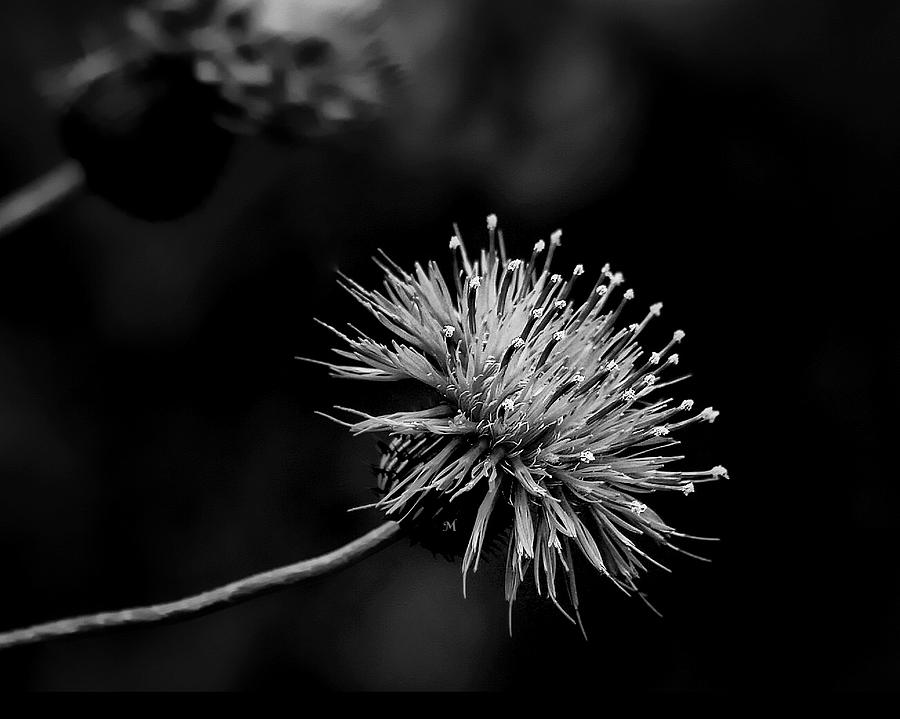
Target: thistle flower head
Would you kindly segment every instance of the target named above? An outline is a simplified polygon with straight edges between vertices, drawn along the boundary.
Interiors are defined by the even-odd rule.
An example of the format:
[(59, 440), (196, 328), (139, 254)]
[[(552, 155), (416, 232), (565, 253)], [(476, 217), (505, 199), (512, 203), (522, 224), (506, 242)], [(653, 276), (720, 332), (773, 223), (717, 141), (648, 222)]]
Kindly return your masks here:
[[(560, 578), (578, 615), (573, 557), (576, 553), (625, 592), (637, 591), (636, 581), (651, 558), (640, 545), (649, 541), (669, 547), (680, 535), (638, 497), (658, 490), (691, 494), (697, 484), (728, 476), (721, 466), (705, 471), (683, 471), (667, 468), (680, 457), (668, 452), (680, 430), (702, 419), (713, 421), (718, 413), (711, 408), (692, 414), (693, 401), (668, 398), (665, 389), (673, 384), (671, 350), (684, 336), (679, 330), (666, 345), (647, 353), (637, 341), (649, 321), (660, 314), (661, 305), (653, 304), (640, 323), (621, 329), (616, 323), (632, 293), (615, 291), (622, 277), (605, 269), (583, 303), (571, 302), (570, 290), (584, 268), (579, 264), (568, 280), (550, 272), (550, 261), (507, 259), (505, 246), (495, 243), (496, 218), (489, 219), (490, 244), (471, 262), (463, 244), (453, 250), (458, 272), (448, 284), (434, 261), (407, 272), (386, 259), (379, 263), (385, 272), (384, 291), (370, 291), (347, 279), (343, 285), (394, 337), (386, 344), (355, 330), (355, 338), (335, 331), (345, 345), (336, 351), (345, 361), (326, 363), (337, 377), (387, 382), (412, 379), (431, 389), (435, 401), (425, 409), (374, 416), (354, 410), (353, 433), (382, 432), (393, 436), (381, 459), (379, 485), (383, 495), (372, 506), (430, 539), (457, 540), (464, 575), (476, 569), (488, 543), (506, 542), (506, 599), (512, 604), (528, 571), (539, 591), (557, 604)], [(559, 244), (560, 233), (553, 233), (551, 249)]]

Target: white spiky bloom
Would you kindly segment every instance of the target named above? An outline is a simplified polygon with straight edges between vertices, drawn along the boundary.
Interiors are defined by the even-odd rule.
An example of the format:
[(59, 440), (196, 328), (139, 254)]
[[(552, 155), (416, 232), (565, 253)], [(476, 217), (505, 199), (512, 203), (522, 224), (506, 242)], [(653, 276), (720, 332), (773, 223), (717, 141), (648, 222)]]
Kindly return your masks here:
[[(508, 527), (506, 596), (511, 605), (530, 564), (537, 589), (557, 604), (557, 575), (562, 574), (577, 616), (573, 553), (580, 553), (597, 570), (627, 592), (637, 591), (636, 581), (651, 559), (639, 545), (642, 540), (669, 547), (682, 536), (635, 496), (668, 489), (690, 494), (697, 483), (728, 476), (721, 466), (703, 472), (666, 469), (678, 457), (665, 451), (679, 443), (672, 435), (699, 420), (716, 418), (712, 409), (681, 419), (693, 403), (659, 396), (660, 391), (680, 379), (663, 377), (672, 364), (660, 361), (684, 335), (678, 332), (648, 360), (637, 339), (646, 324), (660, 313), (660, 304), (652, 305), (644, 320), (630, 333), (615, 328), (630, 291), (613, 303), (616, 275), (602, 275), (598, 283), (608, 282), (608, 293), (587, 292), (587, 301), (548, 310), (570, 293), (571, 282), (552, 283), (548, 261), (541, 269), (516, 260), (501, 262), (505, 247), (496, 248), (493, 226), (489, 246), (471, 263), (463, 245), (455, 254), (464, 265), (448, 285), (435, 262), (406, 272), (388, 260), (378, 262), (386, 274), (384, 292), (370, 291), (345, 277), (344, 286), (395, 337), (387, 344), (360, 333), (353, 338), (334, 330), (348, 346), (336, 351), (346, 363), (325, 363), (336, 377), (378, 381), (416, 380), (434, 391), (433, 407), (376, 416), (342, 408), (360, 418), (350, 426), (354, 433), (385, 432), (395, 436), (382, 464), (382, 497), (373, 506), (410, 527), (432, 522), (470, 500), (462, 562), (463, 575), (477, 568), (486, 541)], [(476, 274), (483, 279), (477, 293), (463, 280)]]

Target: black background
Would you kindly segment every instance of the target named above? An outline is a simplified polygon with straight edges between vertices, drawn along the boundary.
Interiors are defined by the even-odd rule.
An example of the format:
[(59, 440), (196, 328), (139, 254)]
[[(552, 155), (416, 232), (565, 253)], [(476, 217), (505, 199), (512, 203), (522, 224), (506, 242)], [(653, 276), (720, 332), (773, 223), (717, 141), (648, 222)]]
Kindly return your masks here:
[[(0, 241), (0, 627), (9, 628), (62, 616), (169, 599), (333, 548), (379, 523), (377, 515), (345, 510), (369, 501), (375, 446), (312, 414), (337, 403), (375, 410), (397, 405), (398, 395), (382, 387), (340, 382), (292, 359), (296, 354), (326, 358), (330, 337), (311, 320), (365, 321), (333, 282), (336, 266), (371, 287), (379, 277), (369, 258), (380, 246), (401, 263), (444, 258), (453, 220), (473, 245), (490, 210), (499, 214), (510, 243), (524, 252), (558, 226), (565, 231), (560, 266), (584, 262), (590, 274), (608, 261), (625, 273), (640, 302), (665, 302), (654, 338), (685, 329), (681, 366), (694, 374), (683, 392), (723, 414), (683, 438), (691, 466), (727, 465), (732, 477), (685, 498), (659, 498), (653, 506), (683, 531), (722, 539), (703, 548), (712, 564), (671, 557), (672, 575), (652, 571), (643, 584), (663, 620), (582, 568), (579, 577), (589, 642), (529, 589), (515, 608), (513, 637), (507, 637), (501, 561), (480, 569), (463, 600), (458, 567), (403, 542), (338, 575), (188, 623), (64, 641), (0, 654), (0, 686), (9, 689), (517, 689), (894, 688), (900, 673), (900, 594), (896, 558), (896, 436), (898, 339), (894, 289), (900, 142), (900, 13), (895, 2), (737, 0), (633, 3), (423, 3), (431, 18), (453, 26), (452, 41), (408, 71), (415, 79), (386, 133), (396, 142), (279, 146), (242, 139), (210, 201), (182, 220), (158, 225), (131, 219), (98, 197), (85, 195)], [(112, 26), (117, 3), (5, 0), (0, 11), (0, 191), (9, 192), (61, 160), (53, 113), (35, 90), (36, 74), (78, 56), (81, 28)], [(476, 142), (465, 128), (488, 127)]]

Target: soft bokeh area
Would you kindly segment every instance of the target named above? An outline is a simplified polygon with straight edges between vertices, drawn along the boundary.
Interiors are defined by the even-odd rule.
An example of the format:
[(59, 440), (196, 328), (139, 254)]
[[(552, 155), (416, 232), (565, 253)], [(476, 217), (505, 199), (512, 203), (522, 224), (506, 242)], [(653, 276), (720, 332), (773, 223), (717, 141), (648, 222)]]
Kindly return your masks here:
[[(666, 303), (651, 340), (685, 329), (680, 366), (693, 374), (680, 392), (723, 412), (716, 424), (695, 427), (683, 438), (689, 465), (727, 465), (732, 479), (653, 502), (665, 519), (687, 533), (722, 538), (719, 543), (689, 546), (713, 562), (667, 555), (673, 574), (652, 570), (643, 585), (663, 619), (582, 567), (579, 577), (588, 641), (529, 586), (516, 606), (509, 638), (500, 560), (481, 567), (464, 600), (458, 566), (403, 541), (344, 572), (191, 622), (76, 639), (0, 653), (0, 687), (9, 690), (477, 690), (851, 688), (895, 688), (900, 677), (900, 584), (896, 564), (900, 496), (893, 459), (900, 354), (892, 251), (900, 229), (900, 7), (895, 1), (779, 0), (385, 0), (389, 20), (383, 31), (402, 73), (382, 124), (349, 139), (289, 145), (241, 137), (209, 200), (183, 219), (155, 224), (132, 219), (98, 196), (83, 194), (0, 241), (0, 630), (75, 614), (171, 599), (334, 548), (377, 525), (378, 515), (346, 510), (371, 501), (376, 444), (313, 414), (337, 404), (373, 410), (398, 406), (405, 390), (337, 381), (294, 356), (327, 357), (331, 341), (314, 316), (336, 325), (367, 320), (334, 282), (337, 267), (369, 287), (380, 280), (371, 256), (381, 247), (400, 264), (447, 259), (453, 221), (471, 245), (484, 235), (484, 215), (496, 211), (511, 246), (523, 253), (559, 226), (565, 231), (558, 262), (596, 273), (606, 261), (623, 272), (638, 298), (630, 323), (653, 301)], [(11, 191), (64, 160), (53, 110), (37, 91), (41, 76), (121, 31), (119, 1), (5, 0), (0, 7), (0, 195)], [(195, 159), (187, 154), (149, 183), (160, 190)]]

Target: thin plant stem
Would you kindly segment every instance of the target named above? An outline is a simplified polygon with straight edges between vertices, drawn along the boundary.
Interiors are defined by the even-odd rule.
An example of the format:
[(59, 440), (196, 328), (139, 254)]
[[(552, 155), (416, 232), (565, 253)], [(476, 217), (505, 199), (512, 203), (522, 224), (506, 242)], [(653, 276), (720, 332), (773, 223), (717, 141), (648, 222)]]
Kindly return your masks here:
[(37, 625), (0, 634), (0, 650), (55, 638), (132, 625), (187, 619), (222, 609), (305, 580), (330, 574), (353, 564), (387, 546), (401, 535), (400, 525), (390, 520), (364, 535), (337, 549), (320, 556), (251, 576), (205, 592), (176, 601), (148, 606), (81, 616)]
[(82, 168), (75, 160), (69, 160), (62, 163), (41, 177), (0, 201), (0, 237), (12, 232), (23, 224), (47, 212), (67, 198), (75, 194), (84, 184), (84, 173)]

